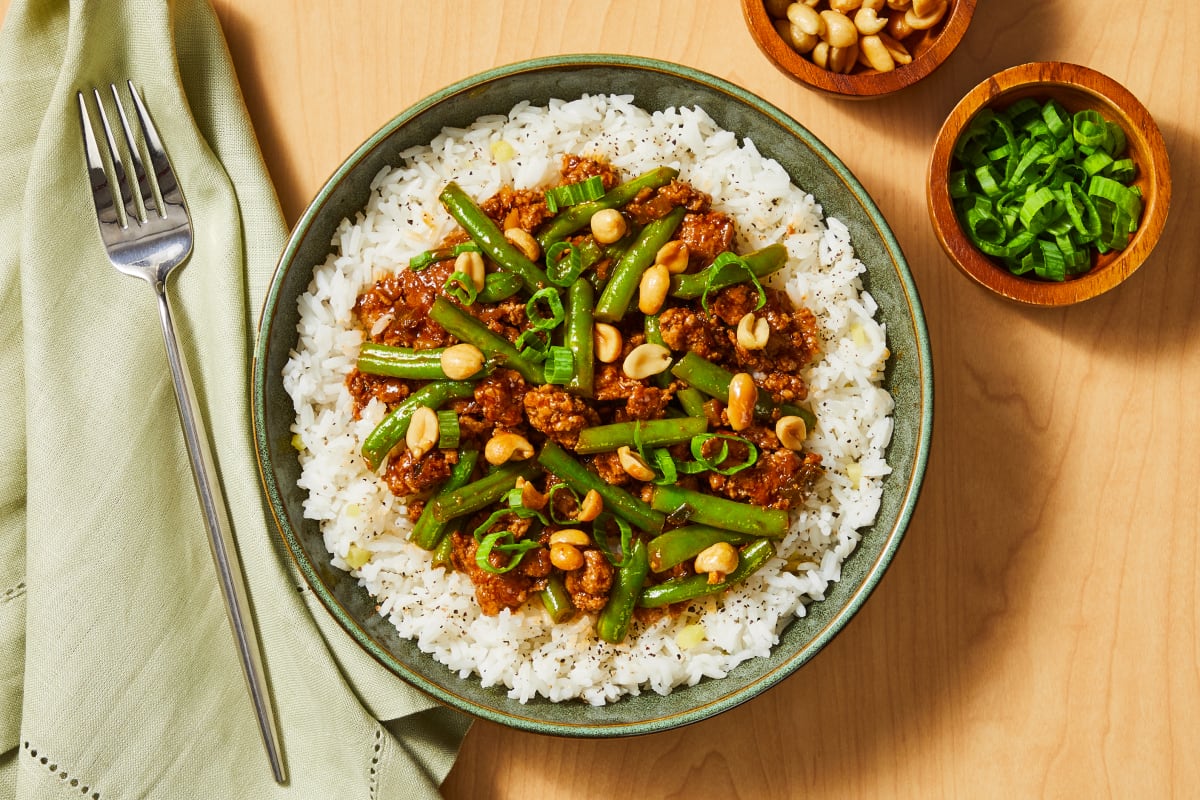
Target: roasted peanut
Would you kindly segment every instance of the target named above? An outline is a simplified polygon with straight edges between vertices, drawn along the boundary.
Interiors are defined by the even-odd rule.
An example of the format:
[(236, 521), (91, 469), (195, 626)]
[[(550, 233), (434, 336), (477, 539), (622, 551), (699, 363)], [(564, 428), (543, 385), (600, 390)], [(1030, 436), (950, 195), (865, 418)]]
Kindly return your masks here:
[(862, 4), (862, 0), (829, 0), (829, 5), (831, 9), (845, 15), (860, 8)]
[(886, 0), (886, 4), (889, 9), (900, 11), (906, 11), (911, 5), (911, 0)]
[(603, 363), (614, 363), (620, 356), (623, 345), (623, 339), (619, 330), (608, 323), (595, 323), (593, 330), (593, 338), (594, 354), (597, 359)]
[(536, 261), (540, 258), (541, 252), (540, 246), (535, 238), (528, 232), (521, 228), (515, 227), (511, 227), (504, 231), (505, 238), (527, 257), (530, 261)]
[(516, 488), (521, 489), (521, 502), (522, 506), (535, 510), (540, 510), (544, 508), (548, 501), (548, 496), (538, 490), (534, 484), (528, 481), (524, 477), (519, 477), (516, 482)]
[(468, 274), (477, 291), (482, 291), (486, 276), (485, 263), (481, 254), (476, 251), (468, 251), (459, 254), (455, 260), (454, 271)]
[(807, 436), (807, 428), (803, 419), (798, 416), (783, 416), (776, 422), (775, 431), (777, 437), (782, 445), (789, 450), (798, 451), (802, 450), (804, 442)]
[(753, 313), (746, 313), (738, 323), (736, 335), (737, 343), (746, 350), (754, 350), (763, 349), (769, 341), (770, 327), (765, 318), (756, 318)]
[(579, 529), (560, 529), (551, 534), (548, 541), (551, 546), (558, 544), (567, 544), (578, 547), (587, 546), (591, 544), (591, 539), (587, 533)]
[(418, 406), (413, 413), (406, 434), (406, 443), (408, 451), (416, 458), (420, 458), (430, 451), (438, 441), (439, 435), (439, 424), (436, 412), (431, 408), (424, 406)]
[(625, 375), (636, 380), (642, 380), (663, 372), (671, 363), (670, 351), (664, 346), (651, 343), (644, 343), (633, 349), (623, 362), (622, 369)]
[(753, 424), (754, 408), (758, 398), (758, 391), (753, 379), (748, 373), (743, 372), (735, 374), (731, 380), (728, 392), (728, 402), (726, 410), (730, 426), (734, 431), (741, 431)]
[(685, 272), (689, 263), (690, 251), (687, 244), (680, 240), (673, 240), (663, 245), (656, 253), (654, 263), (665, 267), (669, 273), (676, 274)]
[(946, 2), (946, 0), (911, 0), (911, 9), (917, 16), (926, 16), (934, 12), (937, 6)]
[(464, 380), (476, 374), (483, 366), (485, 358), (481, 350), (474, 345), (467, 343), (462, 343), (445, 348), (440, 357), (441, 367), (447, 378), (454, 380)]
[(792, 49), (801, 54), (808, 53), (820, 40), (815, 36), (804, 33), (786, 19), (773, 20), (773, 24), (778, 34)]
[(944, 15), (948, 5), (946, 0), (941, 0), (938, 4), (928, 9), (925, 14), (918, 14), (916, 2), (904, 15), (905, 21), (913, 30), (928, 30), (938, 23)]
[(855, 25), (861, 35), (865, 36), (877, 34), (885, 28), (888, 22), (886, 17), (882, 18), (878, 16), (876, 10), (864, 6), (855, 13), (854, 20)]
[(493, 436), (485, 445), (484, 454), (486, 460), (493, 465), (498, 465), (513, 461), (529, 460), (534, 454), (534, 449), (527, 439), (517, 434), (502, 432)]
[(604, 505), (602, 496), (594, 489), (590, 489), (585, 495), (583, 499), (580, 503), (579, 509), (575, 517), (575, 521), (586, 522), (595, 520), (603, 511)]
[(852, 21), (842, 13), (832, 10), (824, 10), (819, 13), (825, 24), (825, 33), (820, 37), (833, 48), (849, 48), (857, 42), (858, 32)]
[(831, 47), (829, 55), (829, 69), (837, 73), (845, 74), (849, 73), (857, 61), (860, 50), (858, 41), (848, 47)]
[(550, 546), (550, 561), (556, 567), (565, 571), (572, 571), (578, 569), (584, 565), (584, 558), (577, 548), (569, 544), (561, 543)]
[(880, 33), (878, 36), (881, 42), (888, 50), (897, 65), (911, 64), (912, 58), (902, 43), (885, 33)]
[(862, 54), (871, 67), (880, 72), (887, 72), (895, 69), (895, 61), (890, 52), (878, 35), (866, 35), (859, 41)]
[(914, 29), (909, 25), (905, 17), (905, 13), (897, 11), (892, 13), (888, 18), (888, 23), (885, 30), (887, 34), (897, 40), (903, 40), (914, 33)]
[(811, 6), (799, 3), (794, 3), (788, 8), (787, 18), (797, 29), (806, 34), (820, 38), (825, 35), (825, 22), (818, 11)]
[(627, 446), (621, 446), (617, 452), (620, 465), (626, 473), (637, 480), (648, 481), (655, 479), (656, 474), (646, 463), (639, 454), (633, 451)]
[(824, 41), (818, 41), (811, 52), (811, 58), (816, 65), (824, 69), (828, 69), (829, 58), (829, 54), (832, 48)]
[(603, 244), (610, 244), (616, 242), (624, 236), (627, 230), (627, 224), (622, 214), (615, 209), (604, 209), (595, 213), (590, 220), (590, 225), (593, 236), (597, 241)]
[(708, 574), (708, 583), (712, 584), (719, 583), (731, 572), (737, 568), (739, 560), (738, 551), (734, 546), (727, 542), (717, 542), (699, 553), (695, 558), (693, 566), (697, 574)]
[(646, 315), (652, 315), (658, 313), (666, 299), (670, 284), (670, 274), (666, 266), (659, 264), (654, 264), (643, 273), (639, 286), (639, 297), (638, 306), (640, 311)]

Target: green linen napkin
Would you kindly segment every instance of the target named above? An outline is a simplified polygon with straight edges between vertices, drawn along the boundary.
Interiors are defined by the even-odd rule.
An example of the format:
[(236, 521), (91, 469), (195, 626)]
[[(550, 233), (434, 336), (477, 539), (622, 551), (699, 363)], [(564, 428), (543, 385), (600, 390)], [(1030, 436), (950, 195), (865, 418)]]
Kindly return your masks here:
[[(239, 92), (217, 19), (204, 0), (93, 2), (14, 0), (0, 32), (0, 440), (0, 797), (401, 798), (435, 796), (469, 723), (404, 684), (356, 647), (303, 585), (274, 529), (260, 495), (248, 410), (250, 361), (257, 314), (286, 231)], [(151, 288), (112, 269), (102, 251), (84, 169), (75, 91), (128, 78), (140, 88), (165, 142), (191, 209), (196, 236), (194, 253), (170, 287), (177, 322), (214, 447), (258, 624), (290, 780), (282, 788), (273, 782), (224, 611), (180, 431)]]

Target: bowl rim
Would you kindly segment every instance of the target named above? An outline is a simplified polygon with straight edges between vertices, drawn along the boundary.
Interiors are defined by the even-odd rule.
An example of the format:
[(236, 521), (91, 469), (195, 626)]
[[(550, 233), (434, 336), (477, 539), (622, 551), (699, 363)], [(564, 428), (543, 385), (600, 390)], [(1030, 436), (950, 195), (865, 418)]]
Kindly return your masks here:
[[(763, 99), (720, 78), (685, 66), (653, 58), (608, 54), (570, 54), (529, 59), (494, 68), (466, 77), (416, 102), (381, 127), (353, 151), (331, 175), (297, 221), (279, 257), (260, 312), (252, 366), (252, 423), (259, 474), (275, 526), (300, 574), (325, 608), (356, 642), (388, 670), (437, 701), (472, 716), (529, 732), (574, 737), (615, 737), (659, 732), (705, 720), (757, 696), (807, 663), (849, 623), (878, 584), (899, 547), (915, 509), (926, 470), (933, 431), (933, 366), (928, 331), (916, 286), (900, 246), (872, 198), (844, 164), (825, 145), (799, 123)], [(341, 181), (397, 129), (428, 108), (489, 83), (521, 73), (592, 66), (627, 68), (662, 73), (702, 84), (751, 107), (802, 140), (828, 165), (864, 209), (894, 263), (915, 335), (919, 406), (911, 473), (902, 489), (896, 516), (879, 552), (864, 570), (862, 582), (811, 640), (780, 664), (747, 683), (709, 701), (652, 719), (607, 724), (555, 722), (484, 706), (431, 681), (401, 661), (358, 622), (329, 589), (307, 556), (292, 524), (275, 479), (266, 422), (266, 399), (269, 329), (276, 315), (285, 273), (298, 266), (294, 258), (306, 234)]]
[[(745, 22), (758, 49), (778, 70), (799, 84), (834, 97), (849, 99), (872, 99), (898, 92), (919, 82), (934, 72), (950, 57), (965, 35), (976, 8), (977, 0), (947, 0), (951, 4), (943, 24), (947, 27), (935, 37), (934, 44), (909, 63), (887, 73), (869, 72), (844, 75), (820, 68), (802, 55), (792, 50), (776, 32), (762, 0), (741, 0)], [(767, 36), (778, 42), (778, 47), (768, 44)]]
[[(936, 135), (927, 170), (927, 207), (936, 238), (955, 267), (971, 280), (1005, 298), (1023, 304), (1042, 307), (1059, 307), (1095, 298), (1122, 283), (1146, 261), (1160, 238), (1170, 205), (1171, 189), (1169, 158), (1161, 132), (1147, 108), (1124, 85), (1097, 70), (1071, 62), (1045, 61), (1014, 65), (985, 78), (963, 96), (946, 117)], [(976, 249), (960, 228), (949, 193), (949, 169), (954, 145), (961, 132), (978, 113), (1010, 94), (1041, 85), (1059, 87), (1091, 96), (1115, 111), (1131, 124), (1125, 124), (1127, 136), (1141, 140), (1152, 157), (1149, 164), (1138, 165), (1147, 172), (1149, 191), (1141, 223), (1126, 249), (1106, 264), (1063, 282), (1035, 280), (1014, 275)]]

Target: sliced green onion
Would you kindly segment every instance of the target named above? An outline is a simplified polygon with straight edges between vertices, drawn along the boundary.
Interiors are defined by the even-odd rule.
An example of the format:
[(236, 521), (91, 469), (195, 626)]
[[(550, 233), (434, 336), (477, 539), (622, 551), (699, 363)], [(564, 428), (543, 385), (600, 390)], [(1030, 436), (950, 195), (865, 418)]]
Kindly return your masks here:
[(756, 311), (762, 308), (766, 301), (766, 292), (754, 271), (746, 264), (744, 259), (729, 251), (725, 251), (717, 256), (712, 263), (701, 298), (701, 304), (705, 312), (709, 312), (708, 301), (709, 292), (715, 287), (748, 281), (754, 285), (758, 293), (758, 300), (755, 306)]
[[(593, 539), (597, 547), (614, 566), (620, 566), (631, 549), (632, 541), (632, 529), (629, 523), (620, 517), (604, 510), (597, 516), (592, 525)], [(619, 549), (615, 551), (609, 541), (609, 523), (615, 524), (619, 532)]]
[(478, 292), (471, 276), (464, 272), (458, 271), (451, 274), (447, 279), (443, 287), (443, 291), (456, 299), (462, 304), (468, 306), (473, 304), (477, 300)]
[(465, 252), (480, 252), (479, 247), (473, 242), (467, 241), (448, 247), (437, 248), (423, 252), (410, 261), (409, 269), (413, 271), (420, 271), (439, 261), (455, 258)]
[[(561, 298), (557, 289), (548, 287), (537, 291), (531, 296), (526, 305), (526, 314), (533, 328), (539, 330), (551, 330), (561, 324), (565, 318), (565, 313)], [(549, 316), (544, 316), (541, 312), (539, 304), (544, 301), (549, 312)]]
[(578, 521), (571, 518), (561, 519), (555, 514), (554, 497), (560, 491), (566, 491), (571, 495), (575, 502), (577, 509), (581, 501), (580, 497), (570, 485), (564, 482), (553, 484), (547, 493), (547, 509), (551, 520), (558, 525), (573, 525)]
[[(726, 476), (735, 474), (754, 465), (758, 457), (758, 448), (746, 438), (724, 434), (705, 433), (693, 437), (690, 443), (690, 450), (697, 463), (703, 465), (705, 469)], [(728, 445), (730, 441), (743, 443), (748, 449), (746, 460), (729, 468), (720, 466), (729, 458), (729, 449)], [(721, 440), (721, 448), (715, 457), (706, 457), (703, 453), (703, 447), (709, 440)]]
[[(506, 573), (518, 566), (525, 552), (540, 546), (537, 541), (527, 540), (515, 540), (511, 531), (504, 530), (489, 534), (478, 544), (476, 555), (476, 564), (480, 569), (493, 574), (501, 574)], [(510, 559), (506, 565), (499, 567), (492, 565), (490, 557), (492, 551), (510, 553)], [(509, 509), (504, 509), (505, 513), (509, 513)], [(501, 543), (507, 537), (507, 542)]]
[(452, 449), (458, 447), (461, 435), (461, 430), (458, 415), (454, 410), (444, 409), (436, 412), (438, 423), (439, 439), (437, 445), (439, 449)]
[(546, 360), (544, 364), (544, 374), (545, 382), (549, 384), (564, 385), (573, 378), (575, 371), (575, 365), (574, 354), (569, 348), (561, 346), (551, 346), (548, 350)]
[(554, 243), (546, 252), (547, 274), (551, 282), (561, 287), (568, 287), (581, 275), (585, 267), (583, 255), (579, 247), (566, 241)]
[(545, 192), (545, 198), (548, 209), (552, 214), (557, 213), (559, 209), (598, 199), (605, 194), (601, 176), (595, 175), (581, 182), (557, 186)]

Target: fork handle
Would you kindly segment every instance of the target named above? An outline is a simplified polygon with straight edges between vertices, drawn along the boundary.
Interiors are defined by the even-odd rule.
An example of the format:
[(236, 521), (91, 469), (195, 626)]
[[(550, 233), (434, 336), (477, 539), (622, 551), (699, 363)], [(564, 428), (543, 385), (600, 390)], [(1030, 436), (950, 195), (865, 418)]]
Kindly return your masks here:
[(206, 429), (200, 414), (188, 368), (177, 338), (164, 283), (158, 280), (154, 285), (157, 296), (163, 335), (185, 441), (224, 601), (235, 637), (239, 657), (253, 703), (260, 731), (276, 782), (282, 783), (286, 780), (274, 710), (263, 670), (260, 643), (249, 603), (245, 579), (234, 542), (227, 507), (217, 477), (217, 471)]

